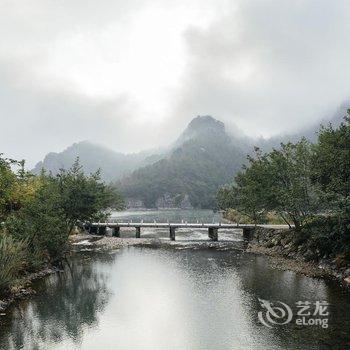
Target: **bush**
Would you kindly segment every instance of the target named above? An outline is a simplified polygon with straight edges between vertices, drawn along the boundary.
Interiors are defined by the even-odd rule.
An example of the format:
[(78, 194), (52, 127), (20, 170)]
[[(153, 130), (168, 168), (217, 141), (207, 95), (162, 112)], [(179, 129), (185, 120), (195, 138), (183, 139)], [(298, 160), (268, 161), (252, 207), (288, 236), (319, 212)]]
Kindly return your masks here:
[(6, 220), (5, 225), (8, 232), (17, 239), (26, 239), (28, 242), (29, 269), (34, 269), (46, 262), (54, 263), (62, 258), (67, 250), (68, 238), (68, 233), (66, 228), (64, 215), (58, 204), (58, 192), (54, 182), (50, 181), (46, 181), (44, 185), (38, 189), (31, 201), (16, 214), (11, 216)]
[(15, 240), (12, 236), (7, 234), (3, 232), (0, 232), (0, 291), (4, 291), (11, 285), (25, 265), (26, 251), (27, 245), (25, 241), (21, 240)]
[(266, 213), (266, 223), (271, 224), (279, 225), (282, 224), (286, 224), (286, 222), (282, 219), (280, 215), (279, 215), (275, 212), (271, 211)]
[(251, 223), (252, 220), (251, 220), (249, 216), (243, 214), (234, 209), (228, 209), (225, 213), (225, 218), (231, 221), (231, 222), (245, 224)]
[[(121, 208), (124, 204), (116, 190), (100, 181), (99, 172), (86, 176), (77, 160), (69, 171), (61, 170), (55, 175), (42, 173), (38, 177), (25, 171), (23, 162), (18, 162), (2, 158), (0, 153), (0, 222), (5, 221), (0, 235), (0, 293), (10, 286), (22, 271), (34, 271), (46, 264), (55, 264), (61, 261), (68, 249), (69, 242), (68, 238), (69, 234), (79, 222), (90, 221), (94, 218), (106, 215), (106, 207), (114, 207)], [(20, 168), (16, 173), (13, 169), (18, 164)]]
[(304, 236), (307, 247), (309, 249), (316, 254), (318, 258), (333, 258), (338, 254), (343, 255), (350, 264), (350, 219), (340, 219), (336, 217), (318, 217), (304, 225), (299, 235)]

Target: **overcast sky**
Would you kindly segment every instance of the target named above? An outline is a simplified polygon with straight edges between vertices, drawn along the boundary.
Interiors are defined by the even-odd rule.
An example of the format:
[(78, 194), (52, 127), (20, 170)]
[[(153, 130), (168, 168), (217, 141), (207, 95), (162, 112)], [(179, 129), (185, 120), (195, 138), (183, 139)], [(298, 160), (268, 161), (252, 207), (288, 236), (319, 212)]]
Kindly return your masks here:
[(235, 125), (247, 134), (269, 136), (292, 131), (312, 124), (332, 113), (350, 97), (350, 1), (294, 0), (257, 1), (211, 0), (0, 0), (0, 151), (8, 156), (27, 159), (30, 167), (50, 151), (60, 151), (74, 142), (85, 140), (101, 143), (118, 151), (128, 152), (170, 144), (195, 115), (209, 114), (231, 126)]

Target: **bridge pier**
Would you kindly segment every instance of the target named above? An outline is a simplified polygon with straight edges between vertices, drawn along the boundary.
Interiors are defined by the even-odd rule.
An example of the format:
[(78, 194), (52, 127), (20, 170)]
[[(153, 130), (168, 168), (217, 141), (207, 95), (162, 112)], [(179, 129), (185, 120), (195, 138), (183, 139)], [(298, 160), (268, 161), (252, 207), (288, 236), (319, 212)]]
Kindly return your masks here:
[(175, 232), (176, 228), (174, 227), (170, 227), (170, 239), (171, 241), (175, 241)]
[(208, 230), (208, 234), (209, 238), (213, 241), (218, 241), (218, 229), (213, 227), (209, 227)]
[(140, 238), (141, 234), (141, 227), (139, 226), (137, 226), (135, 227), (136, 231), (136, 238)]
[(243, 237), (244, 241), (248, 241), (252, 240), (253, 237), (255, 232), (255, 227), (245, 227), (241, 230), (243, 230)]
[(118, 225), (116, 228), (115, 226), (112, 230), (112, 236), (115, 237), (120, 237), (120, 228)]
[(90, 226), (89, 229), (89, 233), (92, 234), (97, 234), (97, 226)]
[(105, 235), (106, 233), (106, 226), (98, 226), (97, 229), (97, 235)]

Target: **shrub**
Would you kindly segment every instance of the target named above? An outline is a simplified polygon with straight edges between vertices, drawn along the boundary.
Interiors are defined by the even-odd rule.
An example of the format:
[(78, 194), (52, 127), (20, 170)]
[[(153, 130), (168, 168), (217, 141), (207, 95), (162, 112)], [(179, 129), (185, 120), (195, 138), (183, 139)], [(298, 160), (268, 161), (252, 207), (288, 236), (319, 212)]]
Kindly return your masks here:
[(27, 245), (25, 241), (21, 240), (15, 240), (12, 236), (7, 234), (3, 232), (0, 232), (0, 291), (3, 291), (8, 288), (17, 277), (20, 272), (23, 268), (25, 264), (26, 255), (26, 251)]
[(231, 222), (245, 224), (251, 223), (252, 220), (251, 220), (249, 216), (245, 215), (234, 209), (228, 209), (225, 214), (225, 218), (231, 221)]
[(335, 217), (318, 217), (304, 225), (301, 231), (301, 235), (304, 235), (307, 244), (307, 248), (316, 253), (318, 258), (329, 257), (333, 258), (335, 255), (339, 254), (343, 255), (348, 262), (350, 262), (350, 218), (342, 219)]

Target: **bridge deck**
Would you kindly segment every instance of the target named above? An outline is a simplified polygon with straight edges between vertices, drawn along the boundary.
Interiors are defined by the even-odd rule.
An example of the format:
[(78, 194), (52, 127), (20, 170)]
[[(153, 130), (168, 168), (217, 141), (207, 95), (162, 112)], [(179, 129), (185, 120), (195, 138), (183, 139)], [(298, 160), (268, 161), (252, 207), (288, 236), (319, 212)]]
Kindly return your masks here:
[(201, 228), (206, 229), (210, 228), (221, 229), (239, 229), (248, 228), (261, 227), (279, 229), (289, 229), (289, 225), (270, 225), (264, 224), (256, 225), (252, 224), (220, 223), (173, 223), (167, 222), (163, 223), (151, 222), (100, 222), (96, 222), (91, 224), (88, 226), (97, 227), (107, 227), (111, 228), (120, 227), (129, 227), (152, 228), (171, 228), (169, 227), (178, 228), (195, 228), (199, 229)]

